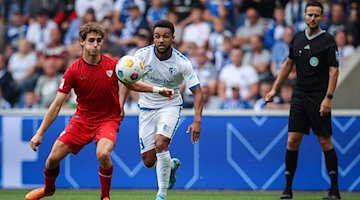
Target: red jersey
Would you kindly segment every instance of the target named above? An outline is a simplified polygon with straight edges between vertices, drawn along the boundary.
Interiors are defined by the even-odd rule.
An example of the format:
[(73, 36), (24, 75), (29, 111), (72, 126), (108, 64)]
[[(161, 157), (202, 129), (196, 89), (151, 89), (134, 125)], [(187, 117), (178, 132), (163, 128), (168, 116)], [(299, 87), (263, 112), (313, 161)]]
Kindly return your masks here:
[(117, 77), (115, 73), (115, 66), (118, 60), (101, 54), (101, 59), (97, 65), (91, 65), (87, 63), (81, 58), (72, 63), (65, 72), (61, 83), (58, 90), (60, 92), (69, 93), (72, 87), (73, 88), (77, 97), (77, 102), (76, 111), (71, 119), (80, 122), (89, 123), (93, 123), (112, 120), (117, 120), (120, 122), (119, 86)]

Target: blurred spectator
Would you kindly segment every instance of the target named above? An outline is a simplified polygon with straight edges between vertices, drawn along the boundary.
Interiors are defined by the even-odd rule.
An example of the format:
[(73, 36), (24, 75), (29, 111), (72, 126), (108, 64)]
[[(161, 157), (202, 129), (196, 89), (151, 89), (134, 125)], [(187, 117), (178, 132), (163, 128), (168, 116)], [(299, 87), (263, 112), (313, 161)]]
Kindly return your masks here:
[[(260, 82), (259, 97), (255, 102), (253, 106), (253, 109), (256, 111), (262, 110), (267, 108), (266, 107), (265, 102), (266, 102), (265, 98), (267, 93), (271, 90), (273, 82), (272, 80), (264, 80)], [(281, 98), (277, 97), (272, 100), (275, 102), (280, 102), (280, 99)]]
[(193, 63), (197, 62), (196, 61), (196, 49), (198, 48), (196, 44), (193, 42), (192, 42), (182, 45), (181, 46), (178, 50), (183, 54)]
[(142, 16), (143, 15), (144, 15), (146, 7), (145, 1), (141, 0), (116, 0), (114, 3), (113, 9), (112, 12), (112, 20), (113, 24), (111, 32), (118, 32), (118, 33), (122, 30), (125, 23), (129, 17), (130, 16), (129, 11), (130, 11), (129, 6), (135, 4), (136, 4)]
[[(209, 91), (208, 91), (210, 96), (214, 96), (216, 92), (217, 80), (217, 73), (213, 63), (210, 62), (207, 56), (207, 51), (205, 47), (198, 47), (195, 51), (196, 58), (194, 60), (192, 64), (193, 64), (194, 70), (197, 75), (200, 82), (201, 87), (205, 86), (206, 85), (207, 86)], [(191, 92), (185, 84), (185, 82), (184, 81), (183, 88), (183, 92), (184, 108), (192, 108), (193, 106), (194, 100), (193, 96)]]
[(241, 14), (245, 12), (249, 9), (247, 8), (253, 8), (257, 10), (261, 17), (267, 18), (271, 18), (272, 17), (274, 8), (278, 7), (279, 6), (284, 7), (285, 5), (289, 0), (241, 0), (239, 4), (238, 5), (238, 9), (240, 13)]
[(344, 30), (347, 32), (348, 36), (348, 42), (349, 44), (353, 44), (354, 46), (358, 46), (360, 41), (359, 42), (360, 36), (358, 30), (353, 23), (348, 20), (345, 15), (344, 10), (344, 9), (341, 4), (335, 3), (333, 3), (331, 7), (331, 19), (329, 22), (327, 30), (329, 33), (335, 36), (335, 33), (339, 30)]
[(244, 54), (243, 61), (244, 64), (253, 66), (259, 75), (260, 82), (262, 80), (263, 80), (272, 78), (272, 74), (271, 76), (269, 65), (270, 67), (270, 54), (269, 50), (265, 49), (263, 45), (263, 40), (260, 36), (256, 35), (252, 35), (249, 42), (250, 44), (250, 49)]
[(18, 49), (18, 51), (11, 55), (9, 59), (8, 68), (16, 82), (18, 91), (22, 92), (26, 90), (32, 90), (35, 84), (36, 78), (38, 77), (34, 77), (35, 67), (37, 60), (37, 56), (35, 52), (33, 50), (30, 42), (23, 38), (19, 40)]
[(335, 33), (335, 40), (338, 48), (339, 58), (339, 67), (342, 68), (346, 66), (346, 62), (355, 51), (355, 49), (353, 45), (347, 43), (347, 34), (344, 30), (340, 30)]
[(235, 10), (235, 7), (234, 0), (221, 0), (223, 1), (215, 0), (201, 0), (201, 1), (205, 8), (204, 15), (204, 19), (207, 21), (214, 21), (215, 18), (219, 18), (223, 22), (225, 27), (230, 28), (232, 28), (234, 24), (235, 20), (234, 14)]
[(162, 0), (150, 0), (151, 3), (149, 8), (147, 11), (146, 20), (148, 21), (149, 25), (150, 28), (152, 29), (155, 23), (161, 19), (165, 19), (167, 15), (168, 11), (168, 7), (165, 7), (163, 4)]
[(173, 47), (179, 47), (177, 46), (181, 43), (182, 39), (183, 30), (186, 24), (185, 24), (184, 20), (183, 23), (179, 22), (179, 19), (175, 12), (171, 10), (168, 10), (167, 16), (166, 18), (172, 23), (173, 23), (175, 31), (174, 36), (175, 36), (174, 40), (175, 46)]
[(218, 96), (211, 95), (209, 86), (207, 85), (202, 85), (201, 87), (202, 93), (203, 99), (202, 97), (203, 102), (203, 106), (205, 110), (210, 110), (219, 109), (221, 104), (221, 102)]
[(11, 16), (12, 16), (16, 13), (22, 13), (26, 15), (28, 15), (27, 11), (28, 5), (28, 3), (31, 1), (29, 0), (0, 0), (0, 13), (3, 18), (4, 22), (6, 23), (11, 20)]
[(48, 108), (51, 104), (57, 93), (57, 91), (61, 82), (62, 78), (62, 74), (57, 72), (56, 64), (57, 60), (54, 58), (47, 58), (44, 63), (43, 69), (44, 73), (38, 77), (34, 91), (35, 96), (35, 100), (39, 106), (39, 107), (44, 108)]
[(28, 1), (28, 2), (26, 14), (27, 14), (29, 18), (33, 19), (37, 17), (38, 13), (42, 10), (46, 10), (49, 17), (49, 18), (53, 18), (55, 15), (62, 7), (61, 5), (64, 3), (63, 0), (25, 0)]
[(102, 47), (100, 52), (111, 56), (120, 58), (124, 53), (120, 47), (115, 43), (111, 41), (110, 40), (111, 29), (112, 23), (112, 18), (108, 17), (106, 17), (100, 22), (103, 27), (104, 27), (105, 31), (105, 35), (103, 41)]
[(6, 69), (5, 60), (5, 56), (2, 54), (0, 54), (0, 100), (1, 104), (0, 102), (2, 108), (7, 107), (7, 103), (11, 107), (14, 105), (17, 99), (15, 91), (15, 82), (10, 72)]
[(150, 31), (146, 29), (140, 29), (135, 37), (136, 37), (136, 46), (135, 46), (129, 50), (126, 54), (130, 55), (134, 55), (137, 50), (141, 48), (145, 47), (151, 44), (152, 42), (152, 36)]
[(46, 47), (50, 42), (50, 31), (55, 27), (57, 27), (57, 24), (49, 18), (49, 13), (48, 11), (44, 9), (40, 9), (37, 14), (36, 16), (36, 20), (31, 24), (30, 25), (27, 32), (26, 39), (32, 43), (35, 47), (36, 52), (37, 51), (41, 51), (45, 49)]
[(233, 46), (232, 42), (232, 38), (226, 36), (223, 38), (222, 49), (217, 49), (214, 54), (214, 60), (215, 58), (214, 64), (215, 62), (215, 67), (218, 73), (223, 69), (223, 67), (231, 63), (231, 51)]
[(82, 48), (79, 41), (77, 40), (76, 40), (71, 43), (71, 44), (67, 46), (68, 56), (67, 63), (65, 65), (66, 67), (71, 63), (82, 56)]
[(263, 19), (259, 17), (258, 13), (254, 8), (250, 8), (246, 10), (246, 15), (245, 24), (242, 26), (238, 27), (237, 31), (236, 29), (235, 42), (236, 44), (241, 46), (245, 52), (246, 51), (249, 50), (250, 46), (249, 45), (250, 40), (250, 36), (254, 35), (258, 35), (263, 37), (265, 32), (265, 24)]
[(213, 30), (210, 34), (209, 36), (208, 43), (209, 48), (212, 52), (216, 52), (218, 49), (221, 50), (223, 49), (223, 43), (224, 37), (232, 37), (233, 35), (231, 31), (226, 29), (225, 26), (224, 20), (223, 20), (220, 18), (213, 18)]
[(285, 9), (285, 20), (287, 24), (293, 26), (293, 27), (295, 31), (296, 32), (300, 31), (305, 30), (306, 26), (305, 19), (305, 12), (306, 0), (291, 0), (286, 4)]
[(62, 42), (61, 32), (59, 28), (55, 27), (51, 29), (50, 34), (50, 41), (46, 48), (40, 52), (38, 52), (38, 61), (37, 66), (41, 71), (42, 69), (41, 68), (44, 64), (45, 59), (49, 58), (53, 58), (54, 62), (53, 63), (55, 68), (59, 71), (65, 71), (65, 66), (67, 62), (68, 54), (66, 47)]
[(15, 51), (17, 51), (17, 47), (18, 45), (19, 39), (27, 37), (26, 36), (26, 35), (28, 27), (26, 23), (25, 18), (23, 14), (19, 12), (14, 12), (12, 16), (11, 15), (11, 20), (7, 25), (6, 31), (5, 34), (5, 43), (6, 47), (5, 54), (7, 58)]
[(112, 42), (116, 43), (122, 50), (124, 52), (128, 51), (130, 48), (136, 45), (136, 34), (138, 34), (139, 30), (142, 29), (149, 30), (149, 27), (147, 22), (141, 13), (139, 8), (136, 3), (132, 3), (132, 4), (128, 6), (129, 12), (129, 17), (127, 18), (123, 28), (120, 34), (114, 33), (110, 36), (109, 40)]
[(75, 0), (75, 10), (77, 15), (81, 18), (84, 16), (89, 8), (92, 8), (94, 11), (96, 19), (98, 22), (102, 21), (106, 16), (110, 17), (113, 9), (114, 0)]
[(271, 50), (271, 68), (270, 66), (271, 72), (273, 77), (276, 78), (280, 72), (283, 63), (288, 56), (289, 52), (289, 45), (292, 39), (294, 33), (293, 28), (289, 26), (284, 29), (284, 33), (282, 39), (277, 41), (276, 41)]
[(79, 34), (80, 26), (83, 24), (88, 23), (86, 22), (96, 21), (95, 10), (91, 8), (89, 8), (82, 17), (77, 16), (76, 19), (72, 20), (67, 31), (66, 32), (64, 38), (64, 45), (67, 46), (71, 44), (79, 39)]
[(270, 49), (277, 40), (281, 40), (284, 33), (284, 30), (287, 25), (285, 21), (285, 12), (283, 8), (281, 7), (276, 7), (274, 10), (273, 19), (270, 20), (265, 33), (264, 44), (265, 44), (265, 48)]
[(64, 35), (67, 30), (68, 29), (70, 24), (77, 16), (75, 9), (75, 0), (64, 0), (66, 1), (62, 1), (61, 7), (58, 11), (53, 18), (53, 21), (57, 23), (61, 31), (62, 35)]
[(35, 93), (32, 91), (25, 91), (24, 94), (24, 103), (20, 105), (20, 108), (27, 109), (32, 109), (36, 110), (40, 108), (40, 106), (38, 102), (37, 103), (37, 99)]
[(220, 73), (218, 83), (218, 87), (217, 91), (220, 98), (223, 101), (231, 97), (232, 90), (231, 86), (238, 84), (241, 89), (239, 95), (247, 101), (252, 103), (255, 99), (258, 93), (259, 87), (259, 77), (256, 71), (252, 66), (248, 65), (242, 63), (243, 51), (238, 47), (234, 47), (231, 51), (231, 56), (232, 64), (226, 65)]
[(199, 7), (200, 3), (200, 1), (198, 0), (168, 0), (169, 3), (167, 4), (169, 8), (169, 10), (171, 10), (177, 14), (179, 22), (181, 23), (181, 21), (186, 19), (190, 14), (193, 8), (195, 7)]
[(209, 23), (205, 21), (202, 17), (203, 12), (203, 8), (201, 7), (196, 7), (192, 8), (191, 13), (189, 17), (191, 19), (189, 24), (185, 26), (182, 37), (182, 45), (186, 45), (189, 43), (195, 43), (198, 47), (205, 46), (206, 46), (211, 32), (211, 28)]
[(241, 97), (241, 90), (240, 86), (236, 84), (236, 85), (231, 86), (231, 96), (221, 103), (220, 108), (224, 110), (232, 110), (245, 109), (249, 109), (251, 108), (251, 104), (248, 101)]
[(2, 93), (2, 89), (0, 87), (0, 110), (10, 109), (11, 108), (11, 104), (4, 98)]
[(281, 85), (279, 96), (273, 99), (273, 102), (269, 102), (267, 106), (268, 109), (289, 109), (291, 105), (292, 96), (293, 92), (293, 86), (291, 82), (287, 81), (286, 80), (282, 86)]

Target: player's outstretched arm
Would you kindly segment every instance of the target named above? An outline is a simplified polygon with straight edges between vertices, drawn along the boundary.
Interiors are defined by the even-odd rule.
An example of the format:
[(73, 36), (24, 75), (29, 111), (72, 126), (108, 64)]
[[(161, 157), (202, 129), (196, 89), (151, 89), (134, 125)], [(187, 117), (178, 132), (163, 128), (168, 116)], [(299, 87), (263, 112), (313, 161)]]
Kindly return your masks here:
[(37, 151), (37, 146), (41, 144), (43, 135), (50, 125), (51, 125), (58, 115), (60, 111), (61, 107), (66, 99), (67, 95), (66, 93), (58, 92), (54, 100), (50, 106), (40, 126), (34, 136), (31, 138), (30, 143), (30, 147), (35, 151)]
[(172, 99), (174, 94), (174, 90), (165, 87), (161, 87), (153, 86), (144, 82), (140, 81), (137, 81), (137, 82), (130, 84), (124, 83), (124, 84), (128, 89), (133, 90), (140, 92), (158, 93), (159, 94), (170, 99)]
[(201, 87), (196, 87), (198, 88), (192, 89), (192, 92), (194, 96), (194, 107), (195, 111), (194, 120), (192, 124), (188, 127), (187, 132), (187, 133), (191, 132), (191, 140), (193, 144), (197, 143), (200, 137), (201, 129), (201, 121), (202, 117), (203, 103)]

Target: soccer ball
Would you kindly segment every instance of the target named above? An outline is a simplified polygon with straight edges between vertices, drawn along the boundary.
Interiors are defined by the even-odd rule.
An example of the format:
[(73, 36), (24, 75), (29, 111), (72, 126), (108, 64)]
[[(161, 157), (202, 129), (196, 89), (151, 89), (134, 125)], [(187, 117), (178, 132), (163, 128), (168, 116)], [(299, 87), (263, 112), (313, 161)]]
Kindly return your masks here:
[(121, 57), (117, 63), (115, 68), (116, 74), (119, 80), (125, 83), (134, 83), (139, 80), (143, 77), (145, 72), (144, 67), (144, 63), (137, 57), (129, 55), (124, 55), (126, 56)]

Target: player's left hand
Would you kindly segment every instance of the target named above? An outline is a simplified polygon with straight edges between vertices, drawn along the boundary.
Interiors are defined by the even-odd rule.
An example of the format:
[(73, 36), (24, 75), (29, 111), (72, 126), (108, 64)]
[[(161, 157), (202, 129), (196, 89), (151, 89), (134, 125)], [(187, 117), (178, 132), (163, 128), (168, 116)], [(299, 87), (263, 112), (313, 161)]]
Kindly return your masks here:
[(325, 116), (331, 112), (331, 100), (325, 97), (320, 106), (320, 111), (319, 109), (320, 115), (321, 116), (323, 116), (321, 117)]
[(169, 88), (164, 87), (160, 89), (159, 94), (165, 97), (168, 97), (170, 101), (172, 98), (173, 100), (174, 91), (173, 89), (169, 89)]
[(119, 114), (120, 120), (120, 124), (121, 124), (125, 115), (124, 106), (120, 106), (120, 116)]
[(190, 133), (190, 131), (192, 135), (191, 136), (191, 140), (193, 144), (196, 144), (198, 141), (200, 137), (201, 127), (201, 123), (199, 122), (193, 122), (188, 128), (186, 132), (186, 133)]

